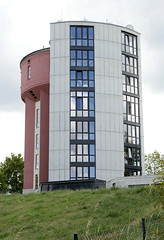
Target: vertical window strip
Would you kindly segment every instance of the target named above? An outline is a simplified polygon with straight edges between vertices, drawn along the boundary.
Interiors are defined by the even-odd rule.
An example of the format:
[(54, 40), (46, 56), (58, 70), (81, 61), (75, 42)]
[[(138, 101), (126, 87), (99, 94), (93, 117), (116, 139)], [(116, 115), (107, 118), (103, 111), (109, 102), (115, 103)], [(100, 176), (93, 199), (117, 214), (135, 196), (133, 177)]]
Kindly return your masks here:
[[(70, 29), (70, 84), (71, 110), (70, 135), (70, 161), (71, 165), (70, 174), (70, 179), (75, 180), (95, 178), (95, 126), (94, 122), (95, 115), (94, 74), (94, 52), (93, 48), (94, 42), (94, 32), (93, 27), (83, 26), (71, 26)], [(85, 50), (81, 49), (82, 46), (88, 47)], [(80, 166), (77, 165), (80, 163)]]
[[(125, 172), (125, 176), (132, 175), (141, 175), (141, 154), (139, 146), (140, 144), (140, 126), (139, 121), (140, 123), (139, 114), (139, 92), (138, 87), (139, 89), (138, 69), (137, 46), (137, 37), (128, 33), (123, 32), (121, 33), (122, 41), (122, 69), (123, 73), (122, 77), (123, 83), (123, 103), (124, 125), (124, 150)], [(128, 166), (133, 166), (134, 169), (129, 169)], [(136, 167), (140, 167), (140, 169), (135, 170), (135, 166)], [(137, 126), (132, 124), (138, 124)], [(133, 95), (129, 95), (129, 93), (132, 94)], [(136, 77), (133, 76), (136, 75)]]

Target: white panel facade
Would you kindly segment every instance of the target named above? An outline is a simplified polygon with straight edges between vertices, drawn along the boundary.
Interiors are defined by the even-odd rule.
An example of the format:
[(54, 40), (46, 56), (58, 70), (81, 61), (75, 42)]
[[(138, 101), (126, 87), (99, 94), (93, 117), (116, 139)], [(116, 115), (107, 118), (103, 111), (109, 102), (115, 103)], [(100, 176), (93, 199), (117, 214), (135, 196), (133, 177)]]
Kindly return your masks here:
[(121, 50), (121, 31), (120, 27), (104, 24), (96, 24), (94, 32), (95, 34), (95, 99), (96, 131), (96, 178), (108, 181), (110, 179), (117, 177), (124, 176), (124, 151), (123, 128), (122, 90), (122, 73)]
[(69, 34), (70, 25), (83, 25), (94, 26), (94, 61), (95, 83), (95, 123), (96, 145), (96, 179), (99, 179), (108, 181), (114, 178), (124, 176), (124, 156), (123, 103), (122, 76), (122, 63), (121, 40), (121, 31), (129, 32), (138, 36), (138, 55), (139, 61), (138, 65), (139, 77), (140, 113), (140, 117), (141, 151), (142, 173), (144, 173), (143, 121), (142, 108), (142, 87), (141, 76), (140, 53), (140, 35), (132, 30), (118, 26), (109, 24), (87, 22), (81, 21), (83, 22), (61, 22), (51, 24), (50, 45), (50, 119), (49, 142), (49, 181), (57, 181), (70, 180), (70, 32)]
[(69, 28), (67, 23), (55, 23), (51, 25), (50, 42), (50, 119), (49, 142), (49, 181), (58, 181), (69, 180), (69, 174), (70, 170), (69, 163), (69, 126), (70, 118), (69, 113), (70, 109), (69, 98), (70, 100), (69, 93), (70, 89), (69, 84), (69, 64), (70, 60), (69, 41)]

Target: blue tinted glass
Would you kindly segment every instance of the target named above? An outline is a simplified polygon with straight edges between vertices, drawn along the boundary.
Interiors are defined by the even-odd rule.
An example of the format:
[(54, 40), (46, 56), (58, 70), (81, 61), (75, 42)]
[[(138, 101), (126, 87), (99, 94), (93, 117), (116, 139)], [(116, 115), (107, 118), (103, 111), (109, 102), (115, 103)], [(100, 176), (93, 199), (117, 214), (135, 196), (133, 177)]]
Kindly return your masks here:
[(82, 66), (82, 60), (77, 60), (77, 66)]
[(82, 98), (79, 98), (78, 96), (77, 101), (77, 110), (82, 110)]
[(95, 138), (95, 134), (90, 134), (90, 140), (94, 140)]
[(71, 87), (75, 87), (75, 81), (71, 81)]
[(83, 66), (88, 66), (88, 60), (83, 60)]
[(94, 81), (89, 81), (89, 87), (94, 87)]
[(87, 40), (83, 40), (83, 46), (87, 46)]
[(90, 162), (95, 162), (95, 156), (90, 156)]
[(76, 177), (76, 167), (71, 167), (71, 176), (72, 178)]
[(89, 60), (89, 66), (92, 67), (94, 66), (93, 60)]
[(93, 51), (89, 51), (89, 59), (94, 59)]
[(82, 79), (82, 71), (77, 71), (77, 79)]
[(89, 46), (93, 46), (93, 40), (89, 40)]
[(90, 144), (90, 155), (95, 155), (95, 145), (94, 144)]
[(95, 176), (95, 167), (90, 167), (90, 178), (94, 178)]
[(81, 46), (82, 45), (82, 41), (81, 40), (77, 40), (77, 46)]
[(94, 110), (94, 98), (89, 98), (89, 110)]
[(77, 38), (81, 39), (81, 28), (78, 27), (77, 30)]
[(94, 71), (89, 71), (89, 80), (94, 80)]
[(93, 39), (93, 27), (89, 27), (89, 39)]
[(76, 71), (71, 71), (71, 79), (76, 79)]
[(82, 80), (77, 80), (77, 87), (82, 87)]
[(87, 79), (87, 71), (83, 71), (83, 79)]
[(90, 117), (94, 117), (95, 116), (94, 111), (89, 111), (89, 115)]
[(71, 40), (71, 46), (75, 46), (75, 40)]
[(89, 96), (92, 97), (94, 97), (94, 92), (89, 92)]
[(71, 50), (71, 59), (75, 59), (75, 50)]
[(93, 122), (89, 122), (89, 131), (90, 133), (94, 133), (94, 127), (95, 123)]
[(82, 57), (82, 52), (81, 51), (77, 51), (77, 59), (81, 59)]
[(75, 27), (71, 27), (71, 38), (75, 38)]
[(83, 51), (83, 59), (87, 59), (87, 51)]
[(83, 39), (87, 39), (87, 28), (83, 28)]
[(83, 81), (83, 87), (88, 87), (88, 81), (84, 80), (86, 81)]
[(75, 66), (75, 60), (71, 60), (71, 66)]

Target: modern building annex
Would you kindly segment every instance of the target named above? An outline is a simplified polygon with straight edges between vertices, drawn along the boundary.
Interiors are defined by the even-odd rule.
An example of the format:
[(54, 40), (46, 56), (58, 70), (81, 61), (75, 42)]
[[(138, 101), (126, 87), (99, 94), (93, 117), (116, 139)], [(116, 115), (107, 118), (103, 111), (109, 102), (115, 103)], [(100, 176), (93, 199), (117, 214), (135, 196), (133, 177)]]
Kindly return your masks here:
[(130, 24), (126, 27), (105, 23), (101, 23), (85, 21), (69, 21), (67, 22), (58, 22), (50, 24), (50, 48), (43, 49), (30, 53), (22, 59), (20, 64), (21, 72), (21, 95), (22, 99), (25, 103), (25, 128), (24, 181), (24, 193), (34, 191), (40, 188), (41, 183), (51, 183), (67, 181), (68, 182), (98, 180), (108, 181), (117, 177), (130, 176), (138, 176), (144, 173), (143, 121), (142, 108), (142, 98), (140, 34), (134, 30)]

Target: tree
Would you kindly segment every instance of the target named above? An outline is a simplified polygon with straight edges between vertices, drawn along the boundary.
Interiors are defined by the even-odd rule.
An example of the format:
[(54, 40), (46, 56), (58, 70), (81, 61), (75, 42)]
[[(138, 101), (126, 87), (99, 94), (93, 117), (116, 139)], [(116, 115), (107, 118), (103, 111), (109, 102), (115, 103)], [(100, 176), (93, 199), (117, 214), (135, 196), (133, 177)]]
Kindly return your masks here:
[(23, 185), (23, 174), (24, 164), (23, 157), (19, 153), (18, 156), (17, 156), (12, 153), (11, 156), (12, 157), (6, 157), (4, 163), (0, 163), (0, 192), (21, 193), (22, 193)]
[(164, 155), (159, 155), (161, 154), (157, 151), (155, 151), (151, 154), (145, 155), (145, 169), (148, 175), (161, 175), (164, 170)]
[(160, 153), (156, 151), (154, 151), (154, 153), (146, 155), (145, 156), (145, 167), (146, 171), (148, 174), (152, 174), (159, 175), (158, 177), (154, 179), (154, 183), (151, 190), (152, 194), (156, 196), (158, 200), (162, 205), (164, 208), (164, 155), (160, 155)]

